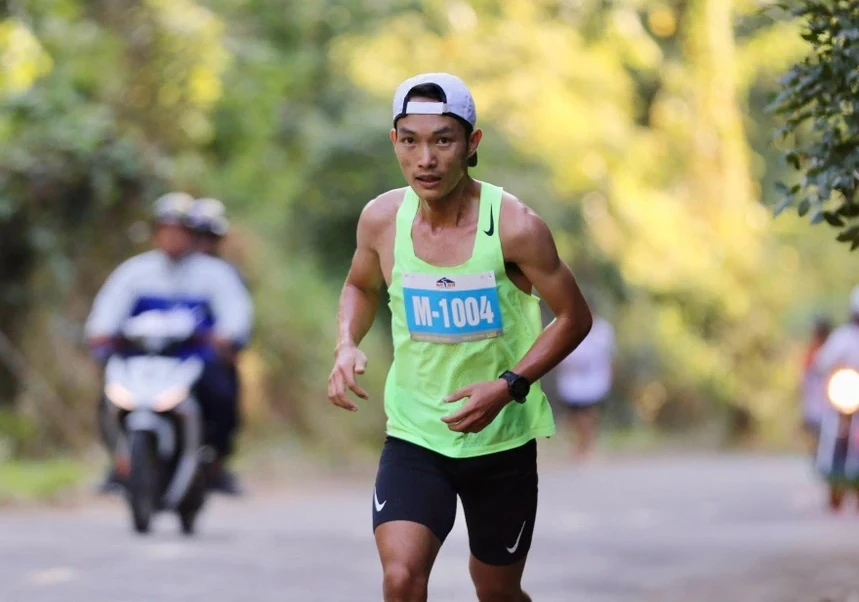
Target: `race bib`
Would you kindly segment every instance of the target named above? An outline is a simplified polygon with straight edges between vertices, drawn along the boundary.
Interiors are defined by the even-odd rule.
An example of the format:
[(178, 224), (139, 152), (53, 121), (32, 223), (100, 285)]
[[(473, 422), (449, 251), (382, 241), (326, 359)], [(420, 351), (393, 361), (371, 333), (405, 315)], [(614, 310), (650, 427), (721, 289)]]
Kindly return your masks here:
[(504, 333), (499, 299), (494, 272), (440, 277), (435, 275), (410, 273), (403, 274), (403, 292), (407, 325), (412, 340), (450, 344), (498, 337)]

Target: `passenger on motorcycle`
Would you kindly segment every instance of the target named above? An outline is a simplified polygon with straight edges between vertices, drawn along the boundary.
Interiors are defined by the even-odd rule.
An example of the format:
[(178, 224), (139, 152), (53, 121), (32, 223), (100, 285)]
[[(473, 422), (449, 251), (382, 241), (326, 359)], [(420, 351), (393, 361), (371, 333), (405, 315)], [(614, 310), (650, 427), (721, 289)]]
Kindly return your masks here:
[[(189, 226), (189, 212), (194, 198), (174, 191), (159, 198), (154, 205), (154, 249), (128, 259), (112, 272), (97, 295), (85, 326), (85, 332), (94, 357), (103, 362), (115, 351), (119, 333), (125, 320), (147, 311), (191, 310), (197, 317), (197, 344), (186, 352), (198, 355), (205, 361), (205, 367), (195, 389), (206, 423), (206, 441), (217, 453), (212, 469), (212, 481), (218, 489), (231, 493), (238, 493), (238, 486), (223, 468), (225, 458), (230, 454), (235, 422), (231, 417), (232, 385), (221, 366), (234, 361), (235, 350), (245, 344), (249, 335), (253, 312), (250, 296), (232, 268), (223, 261), (195, 251), (193, 233)], [(108, 429), (102, 428), (109, 451), (113, 453), (115, 437)], [(116, 466), (108, 478), (109, 483), (121, 483), (121, 466)]]
[(826, 378), (814, 369), (814, 362), (820, 349), (826, 341), (832, 330), (832, 325), (828, 318), (820, 316), (816, 321), (803, 358), (801, 380), (801, 405), (802, 427), (811, 445), (812, 449), (816, 448), (823, 414), (829, 402), (826, 395)]
[(208, 255), (224, 259), (237, 273), (247, 288), (247, 284), (236, 265), (223, 258), (223, 244), (230, 227), (230, 223), (226, 216), (226, 211), (222, 202), (213, 198), (201, 198), (194, 201), (189, 212), (189, 224), (194, 232), (197, 250)]
[[(197, 250), (208, 255), (222, 259), (222, 246), (230, 227), (225, 208), (222, 202), (213, 198), (201, 198), (194, 201), (189, 211), (188, 224), (194, 232)], [(230, 407), (236, 432), (241, 425), (241, 417), (240, 394), (241, 390), (240, 375), (237, 364), (237, 358), (233, 357), (233, 361), (224, 363), (221, 367), (225, 371), (225, 376), (231, 383), (232, 402)], [(227, 262), (235, 271), (247, 288), (247, 284), (234, 264)], [(244, 344), (238, 344), (235, 349), (236, 355), (244, 348)]]
[(221, 257), (222, 243), (229, 230), (230, 224), (226, 216), (226, 211), (222, 202), (213, 198), (201, 198), (194, 200), (189, 211), (189, 224), (195, 234), (197, 250), (212, 256)]

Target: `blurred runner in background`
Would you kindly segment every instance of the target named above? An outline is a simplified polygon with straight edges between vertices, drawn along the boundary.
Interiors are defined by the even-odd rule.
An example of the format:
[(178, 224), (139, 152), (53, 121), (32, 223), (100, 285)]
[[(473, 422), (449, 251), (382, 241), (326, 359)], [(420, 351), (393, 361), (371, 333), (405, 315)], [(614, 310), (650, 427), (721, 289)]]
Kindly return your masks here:
[(557, 381), (558, 393), (567, 413), (565, 422), (569, 425), (570, 435), (573, 439), (573, 457), (580, 460), (589, 458), (597, 439), (598, 431), (599, 407), (610, 391), (612, 383), (613, 363), (615, 352), (615, 335), (613, 327), (607, 320), (595, 314), (591, 331), (580, 345), (560, 363), (557, 369)]

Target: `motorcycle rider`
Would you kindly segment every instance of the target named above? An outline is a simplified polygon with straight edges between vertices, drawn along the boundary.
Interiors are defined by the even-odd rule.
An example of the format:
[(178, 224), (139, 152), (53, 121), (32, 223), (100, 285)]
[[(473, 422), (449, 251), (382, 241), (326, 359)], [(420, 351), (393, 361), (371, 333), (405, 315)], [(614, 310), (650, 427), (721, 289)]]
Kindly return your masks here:
[[(193, 234), (188, 223), (193, 196), (173, 191), (160, 197), (154, 204), (154, 249), (128, 259), (113, 271), (97, 294), (85, 326), (85, 332), (94, 357), (103, 363), (114, 351), (117, 337), (125, 320), (146, 311), (183, 309), (192, 311), (197, 318), (197, 333), (203, 340), (197, 350), (206, 365), (195, 389), (206, 423), (206, 441), (217, 453), (212, 466), (211, 479), (215, 488), (228, 493), (236, 493), (240, 490), (231, 475), (222, 468), (229, 453), (235, 422), (230, 418), (231, 385), (220, 365), (233, 361), (236, 347), (247, 340), (252, 318), (252, 305), (247, 291), (229, 264), (195, 251)], [(124, 466), (116, 464), (108, 481), (121, 482)], [(110, 453), (114, 450), (112, 433), (103, 431)]]
[(853, 288), (850, 297), (850, 320), (833, 331), (818, 351), (814, 360), (814, 370), (825, 376), (829, 375), (836, 369), (840, 367), (847, 367), (859, 370), (859, 284)]

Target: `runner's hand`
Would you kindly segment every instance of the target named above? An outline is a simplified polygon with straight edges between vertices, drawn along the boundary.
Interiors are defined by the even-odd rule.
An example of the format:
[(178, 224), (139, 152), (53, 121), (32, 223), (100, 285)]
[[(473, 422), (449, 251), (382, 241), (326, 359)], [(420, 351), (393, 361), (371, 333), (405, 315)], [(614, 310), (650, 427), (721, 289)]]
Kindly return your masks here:
[(366, 400), (369, 396), (357, 383), (356, 376), (365, 373), (367, 358), (365, 354), (355, 346), (348, 346), (337, 349), (334, 366), (328, 380), (328, 398), (334, 405), (353, 412), (359, 410), (347, 393), (347, 388), (360, 398)]
[(468, 398), (468, 402), (463, 407), (453, 414), (443, 417), (442, 421), (448, 424), (449, 429), (457, 432), (474, 433), (479, 432), (492, 422), (511, 399), (506, 381), (501, 379), (473, 384), (448, 395), (444, 401), (449, 403)]

